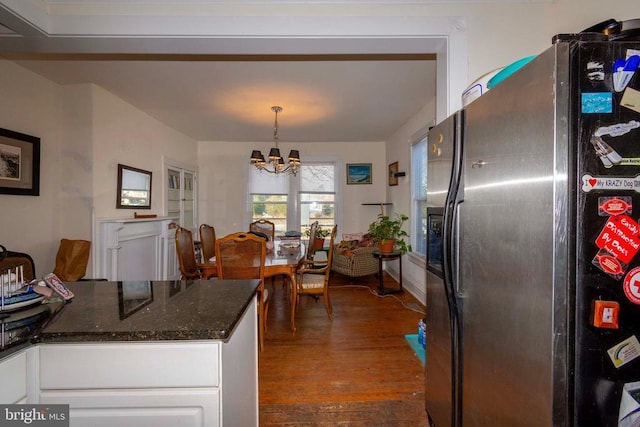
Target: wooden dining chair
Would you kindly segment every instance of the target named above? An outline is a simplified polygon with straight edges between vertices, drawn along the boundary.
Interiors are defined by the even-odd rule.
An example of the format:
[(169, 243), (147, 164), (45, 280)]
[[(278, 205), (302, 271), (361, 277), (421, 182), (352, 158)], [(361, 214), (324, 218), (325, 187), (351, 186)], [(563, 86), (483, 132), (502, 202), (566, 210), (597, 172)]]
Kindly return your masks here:
[(315, 251), (313, 247), (315, 243), (316, 237), (315, 237), (318, 226), (318, 221), (314, 221), (310, 226), (310, 232), (305, 259), (309, 260), (313, 259), (313, 256)]
[(216, 236), (214, 227), (207, 224), (202, 224), (199, 228), (199, 232), (201, 244), (201, 248), (203, 257), (203, 262), (207, 262), (211, 261), (215, 256), (215, 250)]
[(216, 259), (218, 279), (260, 279), (260, 284), (258, 290), (258, 330), (260, 351), (264, 350), (264, 337), (269, 304), (268, 290), (264, 286), (264, 278), (266, 251), (266, 243), (265, 239), (250, 233), (241, 232), (228, 235), (216, 240)]
[(331, 264), (333, 257), (335, 237), (337, 233), (337, 225), (334, 225), (331, 234), (326, 263), (321, 266), (317, 260), (304, 260), (297, 272), (296, 306), (298, 305), (300, 296), (307, 295), (317, 298), (323, 296), (325, 308), (329, 318), (332, 319), (333, 316), (331, 303), (329, 295), (329, 282), (331, 270)]
[(199, 279), (203, 278), (202, 272), (198, 269), (195, 253), (195, 248), (191, 231), (183, 227), (179, 227), (176, 229), (175, 236), (176, 249), (181, 275), (181, 279)]
[(268, 238), (272, 243), (275, 239), (275, 225), (273, 222), (266, 220), (258, 220), (251, 223), (250, 222), (249, 231), (252, 232), (265, 234)]

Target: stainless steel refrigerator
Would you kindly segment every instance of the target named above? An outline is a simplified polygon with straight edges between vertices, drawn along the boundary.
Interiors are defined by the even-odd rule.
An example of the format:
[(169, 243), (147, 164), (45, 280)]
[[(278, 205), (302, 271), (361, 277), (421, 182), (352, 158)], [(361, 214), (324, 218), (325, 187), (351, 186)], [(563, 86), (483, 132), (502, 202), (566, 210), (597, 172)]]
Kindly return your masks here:
[(640, 117), (640, 42), (610, 41), (592, 34), (555, 36), (552, 46), (491, 90), (432, 129), (429, 134), (427, 234), (426, 363), (425, 375), (426, 409), (434, 426), (607, 426), (632, 425), (638, 413), (640, 385), (640, 261)]

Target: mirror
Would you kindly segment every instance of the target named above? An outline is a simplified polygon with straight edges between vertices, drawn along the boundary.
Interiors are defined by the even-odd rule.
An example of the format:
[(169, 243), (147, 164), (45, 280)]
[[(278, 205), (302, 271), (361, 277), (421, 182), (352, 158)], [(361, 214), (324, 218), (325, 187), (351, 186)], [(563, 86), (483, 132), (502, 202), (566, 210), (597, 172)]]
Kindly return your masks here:
[(152, 173), (147, 171), (119, 164), (118, 165), (117, 202), (116, 208), (129, 209), (151, 209), (151, 185)]

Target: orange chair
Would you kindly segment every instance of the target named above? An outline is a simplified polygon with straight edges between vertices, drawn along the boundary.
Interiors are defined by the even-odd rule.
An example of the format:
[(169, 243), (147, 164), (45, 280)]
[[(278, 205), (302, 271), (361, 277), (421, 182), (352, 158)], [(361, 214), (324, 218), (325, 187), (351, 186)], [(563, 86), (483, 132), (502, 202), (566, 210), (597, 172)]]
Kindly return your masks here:
[(242, 232), (232, 234), (216, 240), (216, 254), (217, 274), (219, 279), (260, 279), (260, 284), (258, 290), (258, 333), (260, 350), (264, 350), (264, 338), (269, 302), (268, 291), (264, 286), (264, 278), (266, 251), (266, 242), (264, 238), (249, 233)]

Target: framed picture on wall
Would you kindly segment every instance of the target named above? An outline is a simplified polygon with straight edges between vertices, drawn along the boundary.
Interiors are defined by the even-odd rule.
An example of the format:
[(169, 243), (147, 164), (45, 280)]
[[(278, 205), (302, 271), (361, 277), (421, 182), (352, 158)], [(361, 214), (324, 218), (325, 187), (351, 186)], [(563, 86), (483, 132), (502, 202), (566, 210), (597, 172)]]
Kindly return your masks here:
[(347, 184), (372, 184), (372, 163), (355, 163), (346, 165), (347, 179)]
[(40, 166), (40, 138), (24, 134), (6, 129), (0, 128), (0, 194), (24, 195), (39, 196)]
[(398, 185), (398, 178), (396, 174), (398, 173), (398, 163), (397, 161), (390, 164), (389, 163), (388, 170), (388, 185), (390, 186), (394, 186)]

